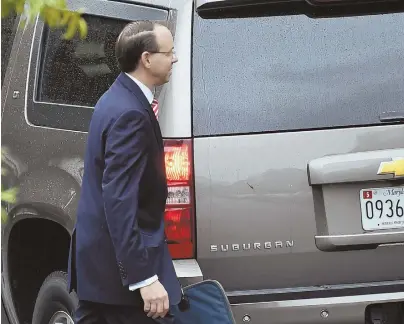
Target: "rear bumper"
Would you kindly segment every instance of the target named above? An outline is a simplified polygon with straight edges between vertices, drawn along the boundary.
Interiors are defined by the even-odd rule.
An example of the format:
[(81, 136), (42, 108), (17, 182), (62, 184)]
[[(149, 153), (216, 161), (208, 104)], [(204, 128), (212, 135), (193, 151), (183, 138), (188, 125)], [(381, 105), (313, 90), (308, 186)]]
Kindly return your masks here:
[(202, 272), (198, 263), (196, 259), (188, 259), (186, 260), (173, 260), (173, 264), (176, 272), (176, 274), (179, 279), (181, 284), (184, 286), (190, 285), (199, 282), (203, 280), (203, 277)]
[[(364, 322), (366, 307), (373, 304), (397, 302), (404, 302), (404, 292), (396, 292), (392, 293), (374, 294), (334, 297), (305, 299), (278, 301), (231, 305), (237, 324), (245, 323), (258, 324), (324, 324), (363, 324)], [(247, 314), (250, 318), (250, 321), (243, 321)], [(327, 317), (321, 316), (328, 313)]]

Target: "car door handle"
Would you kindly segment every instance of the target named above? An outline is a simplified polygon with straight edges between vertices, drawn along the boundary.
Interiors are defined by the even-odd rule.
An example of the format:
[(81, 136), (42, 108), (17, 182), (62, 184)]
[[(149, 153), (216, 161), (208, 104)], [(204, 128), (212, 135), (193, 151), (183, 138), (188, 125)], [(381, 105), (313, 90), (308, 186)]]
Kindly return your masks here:
[(395, 149), (350, 153), (323, 157), (313, 160), (308, 163), (308, 167), (309, 185), (320, 185), (341, 183), (358, 182), (392, 179), (395, 179), (395, 174), (378, 175), (378, 171), (382, 162), (391, 162), (393, 158), (404, 158), (404, 149), (400, 148), (401, 149)]

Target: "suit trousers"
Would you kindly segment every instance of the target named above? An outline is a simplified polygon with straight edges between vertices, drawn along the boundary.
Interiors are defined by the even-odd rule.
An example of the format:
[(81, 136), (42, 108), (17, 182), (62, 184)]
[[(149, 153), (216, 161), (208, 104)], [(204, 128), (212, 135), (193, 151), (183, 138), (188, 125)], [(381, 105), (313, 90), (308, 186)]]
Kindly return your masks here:
[(75, 313), (75, 324), (160, 324), (174, 324), (174, 318), (169, 314), (165, 318), (153, 319), (146, 314), (142, 308), (134, 306), (130, 306), (110, 305), (85, 301), (79, 301), (78, 307)]

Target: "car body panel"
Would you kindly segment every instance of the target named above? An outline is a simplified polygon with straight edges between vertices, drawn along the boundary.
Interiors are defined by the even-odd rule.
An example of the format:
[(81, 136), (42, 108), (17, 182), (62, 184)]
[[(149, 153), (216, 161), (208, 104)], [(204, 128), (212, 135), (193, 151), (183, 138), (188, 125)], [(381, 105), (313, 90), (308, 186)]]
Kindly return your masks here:
[[(359, 251), (357, 244), (346, 247), (347, 251), (323, 252), (316, 246), (316, 236), (333, 235), (364, 234), (360, 221), (359, 190), (364, 188), (402, 185), (402, 180), (377, 175), (380, 161), (389, 161), (391, 157), (403, 155), (404, 125), (384, 126), (272, 134), (266, 134), (197, 138), (194, 143), (195, 157), (196, 204), (198, 248), (198, 260), (205, 276), (218, 279), (229, 290), (243, 290), (314, 286), (404, 279), (404, 261), (400, 259), (404, 246), (377, 246), (380, 240), (392, 233), (397, 233), (400, 243), (404, 243), (404, 232), (397, 230), (381, 231), (372, 245)], [(373, 164), (373, 175), (367, 181), (371, 166), (357, 182), (348, 182), (348, 175), (356, 173), (361, 175), (355, 163), (336, 171), (346, 176), (326, 181), (326, 185), (311, 186), (308, 171), (316, 165), (310, 162), (320, 159), (338, 159), (354, 153), (360, 166), (362, 156), (369, 152), (378, 157), (381, 153), (373, 153), (386, 148), (386, 154)], [(329, 171), (335, 178), (339, 174)], [(324, 168), (318, 168), (323, 172), (329, 172)], [(237, 280), (241, 274), (244, 280)], [(341, 267), (346, 264), (346, 271)]]

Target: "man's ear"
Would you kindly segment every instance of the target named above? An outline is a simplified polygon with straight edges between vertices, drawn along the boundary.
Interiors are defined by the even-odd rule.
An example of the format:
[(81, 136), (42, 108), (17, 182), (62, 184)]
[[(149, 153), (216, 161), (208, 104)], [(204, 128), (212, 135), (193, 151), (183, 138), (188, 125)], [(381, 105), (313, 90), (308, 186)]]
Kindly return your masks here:
[(142, 63), (145, 68), (150, 68), (151, 64), (150, 58), (151, 56), (152, 55), (148, 52), (146, 51), (142, 53), (141, 58)]

